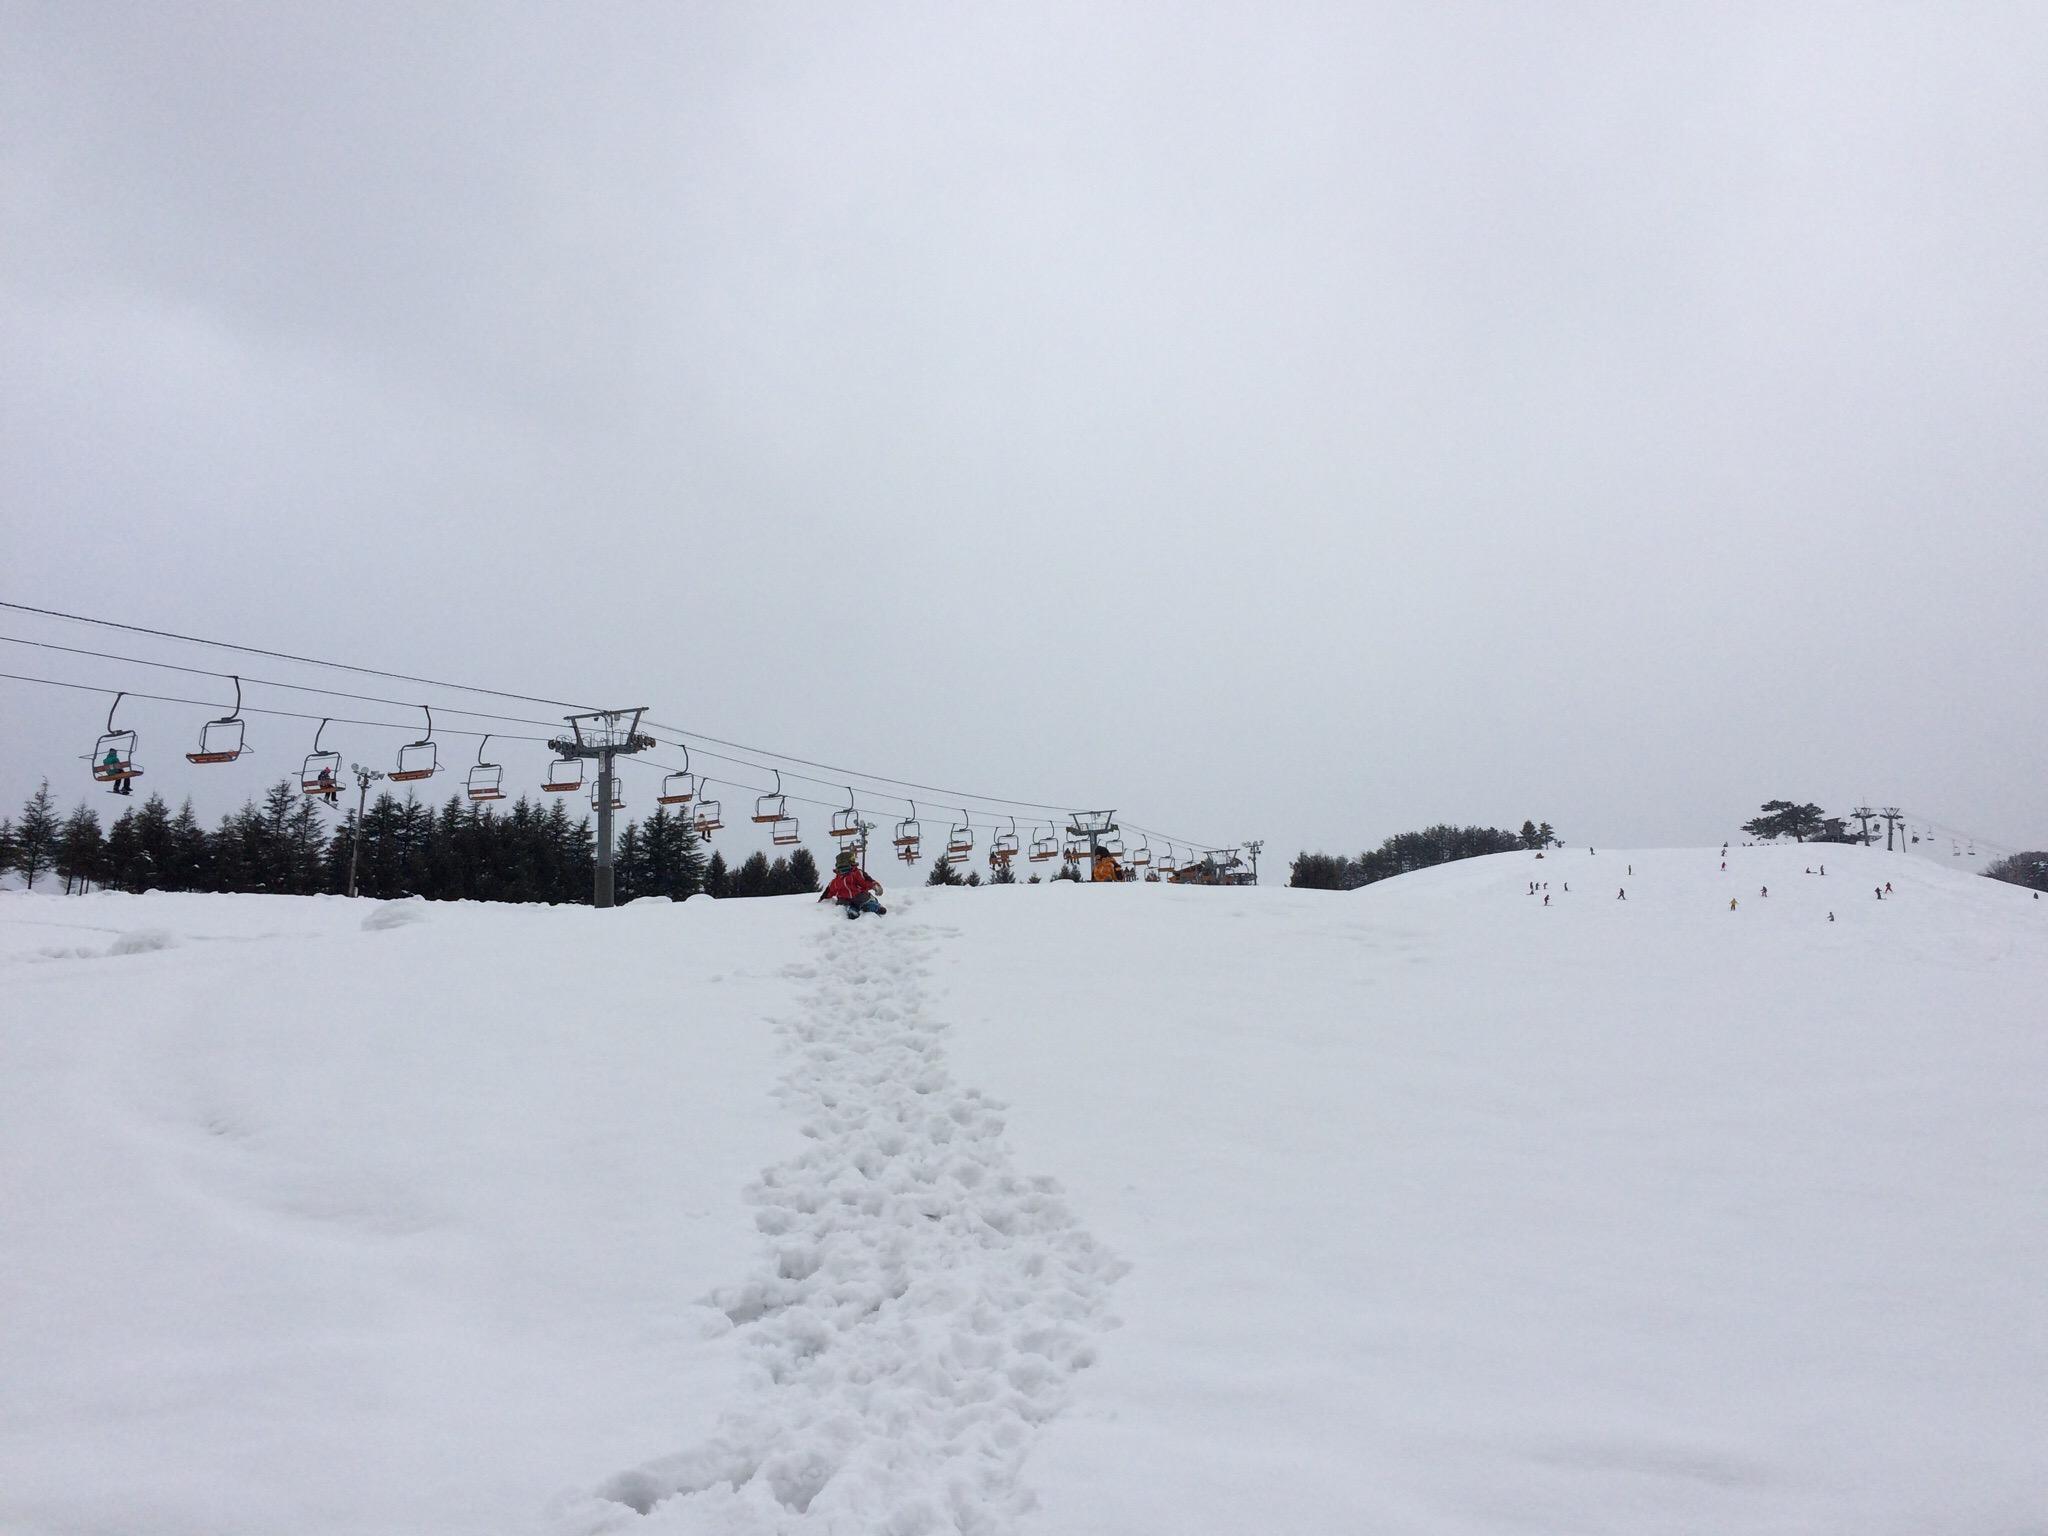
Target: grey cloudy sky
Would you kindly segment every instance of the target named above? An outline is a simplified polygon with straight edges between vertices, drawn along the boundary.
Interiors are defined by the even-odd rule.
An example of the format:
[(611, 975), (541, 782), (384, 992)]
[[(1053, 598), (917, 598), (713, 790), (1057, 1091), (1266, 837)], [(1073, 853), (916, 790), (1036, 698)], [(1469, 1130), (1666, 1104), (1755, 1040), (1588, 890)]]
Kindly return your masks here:
[[(2042, 601), (2048, 577), (2048, 7), (2019, 5), (262, 5), (0, 4), (0, 597), (554, 697), (647, 702), (676, 724), (887, 774), (1040, 800), (1102, 802), (1193, 837), (1351, 850), (1423, 821), (1551, 819), (1573, 841), (1649, 844), (1717, 839), (1768, 796), (1893, 800), (2016, 846), (2048, 843)], [(76, 775), (105, 703), (1, 682), (0, 792)], [(297, 764), (299, 725), (252, 728), (263, 755), (206, 782), (174, 756), (194, 712), (147, 706), (162, 789), (220, 805)], [(205, 683), (0, 646), (0, 669), (184, 693)], [(0, 613), (0, 632), (96, 645), (69, 627)]]

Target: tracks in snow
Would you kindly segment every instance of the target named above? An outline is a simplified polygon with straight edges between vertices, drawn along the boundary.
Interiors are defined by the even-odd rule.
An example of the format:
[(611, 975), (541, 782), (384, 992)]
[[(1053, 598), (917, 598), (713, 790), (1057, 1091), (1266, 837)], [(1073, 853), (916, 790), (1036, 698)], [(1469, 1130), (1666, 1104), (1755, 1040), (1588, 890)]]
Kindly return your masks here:
[(1065, 1406), (1073, 1374), (1091, 1363), (1110, 1288), (1123, 1267), (1081, 1230), (1052, 1179), (1019, 1175), (1002, 1140), (1001, 1105), (951, 1080), (942, 1046), (945, 1027), (929, 1017), (923, 995), (921, 930), (895, 916), (829, 924), (815, 965), (790, 968), (812, 983), (800, 1017), (783, 1025), (795, 1059), (780, 1092), (802, 1112), (806, 1151), (767, 1172), (746, 1191), (769, 1247), (758, 1275), (711, 1298), (735, 1326), (748, 1330), (761, 1377), (752, 1404), (728, 1415), (708, 1445), (614, 1477), (573, 1530), (752, 1535), (998, 1536), (1031, 1501), (1017, 1478), (1037, 1428)]

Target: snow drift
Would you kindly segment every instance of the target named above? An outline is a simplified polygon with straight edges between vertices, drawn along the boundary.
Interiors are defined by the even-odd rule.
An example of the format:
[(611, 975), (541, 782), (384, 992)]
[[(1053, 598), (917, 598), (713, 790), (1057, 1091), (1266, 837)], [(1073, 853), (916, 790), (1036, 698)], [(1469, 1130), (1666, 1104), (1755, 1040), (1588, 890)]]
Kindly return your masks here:
[(983, 1532), (2037, 1531), (2048, 1502), (2048, 1007), (2048, 905), (2013, 887), (1851, 848), (1781, 850), (1520, 854), (1451, 865), (1354, 893), (1059, 886), (913, 892), (855, 925), (800, 900), (638, 905), (616, 912), (196, 896), (0, 897), (0, 1529), (38, 1533)]

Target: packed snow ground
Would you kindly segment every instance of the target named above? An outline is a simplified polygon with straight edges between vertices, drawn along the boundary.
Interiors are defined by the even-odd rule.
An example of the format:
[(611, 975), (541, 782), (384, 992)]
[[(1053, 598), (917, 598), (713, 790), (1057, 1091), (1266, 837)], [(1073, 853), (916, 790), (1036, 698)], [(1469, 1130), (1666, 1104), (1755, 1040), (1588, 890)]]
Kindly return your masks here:
[(619, 912), (231, 897), (0, 896), (0, 1531), (171, 1536), (677, 1533), (1808, 1532), (2041, 1532), (2048, 1519), (2048, 904), (2014, 888), (1866, 850), (1791, 848), (1711, 850), (1500, 855), (1351, 893), (1062, 886), (911, 892), (855, 925), (801, 900), (637, 905)]

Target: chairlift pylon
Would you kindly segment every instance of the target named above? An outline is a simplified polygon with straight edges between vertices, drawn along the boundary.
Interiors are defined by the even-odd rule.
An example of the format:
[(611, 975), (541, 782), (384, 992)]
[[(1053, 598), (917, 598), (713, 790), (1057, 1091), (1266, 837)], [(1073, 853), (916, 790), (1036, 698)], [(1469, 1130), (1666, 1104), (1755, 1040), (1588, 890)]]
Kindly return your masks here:
[(305, 795), (327, 799), (331, 805), (337, 796), (342, 768), (341, 753), (322, 750), (321, 744), (325, 727), (330, 721), (324, 717), (316, 731), (314, 746), (302, 763), (301, 778), (302, 791)]
[(490, 738), (487, 733), (479, 744), (477, 762), (467, 775), (466, 792), (471, 801), (503, 800), (502, 780), (503, 770), (501, 765), (484, 761), (484, 751)]
[(770, 770), (775, 774), (776, 786), (774, 791), (758, 796), (751, 820), (756, 823), (771, 824), (787, 818), (786, 796), (782, 792), (779, 770)]
[(439, 771), (438, 749), (433, 737), (431, 710), (429, 706), (421, 705), (426, 718), (426, 733), (420, 740), (400, 746), (395, 768), (386, 775), (391, 782), (415, 782), (429, 779)]
[(126, 692), (117, 692), (109, 710), (105, 732), (98, 738), (90, 760), (91, 773), (94, 781), (113, 785), (115, 793), (127, 793), (126, 782), (140, 776), (144, 771), (133, 762), (138, 740), (136, 731), (117, 729), (114, 724), (114, 715)]
[(245, 738), (245, 723), (240, 717), (242, 689), (238, 676), (231, 676), (235, 689), (235, 706), (229, 714), (202, 726), (198, 749), (185, 755), (195, 765), (219, 764), (235, 761), (247, 750)]
[(684, 762), (682, 770), (666, 774), (656, 799), (657, 805), (689, 805), (695, 798), (698, 791), (696, 777), (689, 769), (689, 752), (686, 744), (680, 744), (683, 752)]

